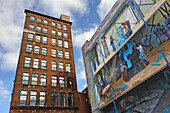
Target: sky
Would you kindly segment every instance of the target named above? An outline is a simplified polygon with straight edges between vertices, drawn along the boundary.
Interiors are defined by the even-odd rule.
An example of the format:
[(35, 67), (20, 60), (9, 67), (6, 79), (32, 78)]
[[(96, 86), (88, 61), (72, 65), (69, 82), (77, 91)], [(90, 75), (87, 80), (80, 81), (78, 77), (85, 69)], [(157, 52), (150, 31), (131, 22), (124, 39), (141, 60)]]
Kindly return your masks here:
[(97, 29), (106, 15), (114, 4), (116, 0), (0, 0), (0, 5), (1, 3), (0, 10), (0, 113), (8, 113), (10, 108), (10, 104), (13, 87), (16, 71), (22, 36), (24, 25), (25, 19), (25, 15), (24, 10), (27, 9), (33, 10), (45, 14), (59, 18), (61, 14), (69, 15), (73, 23), (72, 26), (72, 33), (73, 45), (75, 65), (76, 71), (78, 91), (82, 92), (81, 91), (87, 86), (86, 81), (85, 72), (81, 48), (85, 42), (85, 41), (90, 39)]

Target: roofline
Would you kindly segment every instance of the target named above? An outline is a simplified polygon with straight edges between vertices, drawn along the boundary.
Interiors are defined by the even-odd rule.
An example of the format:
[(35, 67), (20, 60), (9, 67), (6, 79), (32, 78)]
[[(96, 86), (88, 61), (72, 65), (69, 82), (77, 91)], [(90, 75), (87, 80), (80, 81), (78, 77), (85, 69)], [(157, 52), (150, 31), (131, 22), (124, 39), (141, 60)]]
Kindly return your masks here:
[(23, 12), (28, 13), (26, 12), (31, 13), (42, 16), (56, 20), (61, 21), (66, 23), (70, 23), (68, 24), (72, 25), (72, 22), (67, 21), (54, 17), (50, 16), (37, 12), (31, 10), (25, 9), (25, 11)]

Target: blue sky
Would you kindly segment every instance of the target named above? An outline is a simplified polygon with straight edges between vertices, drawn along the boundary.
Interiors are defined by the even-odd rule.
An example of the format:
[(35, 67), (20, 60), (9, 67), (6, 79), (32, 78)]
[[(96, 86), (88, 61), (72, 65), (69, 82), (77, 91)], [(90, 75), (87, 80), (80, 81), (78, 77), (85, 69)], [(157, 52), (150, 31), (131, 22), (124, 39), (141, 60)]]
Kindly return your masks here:
[(59, 18), (61, 14), (65, 14), (70, 16), (72, 23), (73, 21), (72, 28), (72, 34), (74, 50), (74, 55), (77, 79), (78, 91), (82, 91), (86, 86), (86, 81), (83, 60), (82, 55), (81, 48), (85, 41), (90, 39), (104, 18), (115, 2), (117, 0), (35, 0), (0, 0), (1, 7), (0, 8), (0, 111), (3, 113), (8, 113), (10, 107), (11, 95), (13, 87), (13, 83), (15, 76), (18, 59), (21, 41), (24, 24), (25, 19), (24, 8), (33, 10), (52, 16)]

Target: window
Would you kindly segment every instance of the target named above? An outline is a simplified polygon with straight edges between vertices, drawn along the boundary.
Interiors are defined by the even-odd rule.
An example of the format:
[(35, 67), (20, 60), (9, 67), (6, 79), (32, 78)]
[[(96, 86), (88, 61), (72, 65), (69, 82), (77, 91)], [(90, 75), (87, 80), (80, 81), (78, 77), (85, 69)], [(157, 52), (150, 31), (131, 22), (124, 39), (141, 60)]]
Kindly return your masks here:
[(41, 25), (42, 21), (41, 18), (37, 18), (37, 23), (40, 23)]
[(74, 98), (72, 93), (68, 93), (68, 105), (69, 107), (73, 107), (74, 105)]
[(29, 27), (30, 30), (34, 30), (35, 26), (32, 24), (30, 24)]
[(47, 60), (43, 59), (41, 61), (41, 69), (43, 70), (47, 70)]
[(64, 33), (64, 38), (68, 38), (68, 34), (66, 33)]
[(51, 64), (51, 70), (53, 71), (57, 71), (57, 62), (56, 61), (52, 61)]
[(35, 54), (40, 54), (40, 46), (36, 46), (35, 44), (34, 51)]
[(65, 78), (63, 77), (59, 77), (59, 86), (60, 88), (64, 88), (65, 86)]
[(58, 36), (61, 37), (62, 37), (62, 32), (60, 31), (58, 31)]
[(29, 101), (30, 106), (33, 106), (31, 107), (36, 106), (37, 102), (37, 91), (30, 91), (30, 103)]
[(37, 26), (36, 29), (36, 31), (41, 32), (41, 26)]
[(55, 38), (51, 38), (51, 44), (55, 46), (56, 46), (56, 39)]
[(47, 47), (42, 47), (42, 55), (47, 55)]
[(30, 20), (31, 22), (35, 22), (35, 17), (34, 16), (30, 16)]
[(43, 23), (44, 25), (48, 25), (48, 21), (46, 20), (44, 20)]
[(38, 69), (39, 67), (39, 59), (38, 58), (34, 58), (33, 61), (33, 67), (34, 69)]
[(51, 26), (53, 27), (57, 27), (56, 26), (55, 22), (51, 22)]
[(70, 63), (66, 63), (66, 72), (71, 72), (71, 70)]
[(52, 57), (56, 57), (56, 49), (51, 49), (51, 55)]
[(51, 86), (53, 87), (57, 87), (57, 76), (56, 75), (52, 75), (51, 78)]
[(40, 92), (39, 101), (39, 106), (41, 107), (45, 107), (46, 105), (46, 92), (44, 91), (45, 92)]
[(47, 36), (43, 36), (42, 43), (47, 44), (48, 43), (48, 39)]
[(48, 29), (47, 28), (43, 28), (43, 33), (48, 33)]
[(56, 31), (55, 30), (51, 30), (51, 34), (54, 35), (56, 35)]
[(67, 86), (68, 88), (72, 88), (73, 84), (72, 86), (72, 78), (71, 77), (67, 77)]
[(27, 91), (21, 90), (20, 95), (19, 106), (26, 106), (27, 100)]
[(63, 51), (62, 50), (58, 50), (58, 56), (59, 58), (63, 58)]
[(24, 72), (22, 78), (22, 85), (28, 85), (29, 83), (29, 73)]
[(62, 40), (58, 40), (58, 46), (61, 47), (62, 47), (63, 43), (62, 45)]
[(32, 53), (32, 45), (31, 44), (27, 44), (26, 49), (27, 54), (28, 53)]
[(40, 85), (42, 86), (46, 86), (46, 75), (43, 75), (43, 73), (40, 77)]
[(57, 27), (58, 29), (62, 29), (61, 26), (60, 22), (59, 24), (58, 22)]
[(26, 40), (30, 41), (33, 41), (33, 37), (34, 35), (30, 33), (28, 35), (28, 39)]
[(31, 85), (38, 85), (38, 74), (34, 73), (32, 75)]
[(40, 43), (41, 39), (41, 36), (40, 35), (36, 35), (35, 38), (35, 42), (36, 42)]
[(31, 62), (31, 58), (30, 57), (25, 57), (24, 66), (25, 67), (30, 68)]
[(64, 46), (65, 48), (69, 48), (68, 41), (64, 41)]
[(64, 70), (64, 63), (63, 62), (59, 62), (59, 71), (63, 72)]
[(63, 25), (63, 30), (67, 30), (67, 26), (65, 25)]
[(66, 105), (66, 96), (64, 92), (60, 92), (60, 107), (65, 107)]
[(65, 59), (69, 59), (69, 52), (67, 51), (65, 51)]
[(57, 107), (58, 105), (58, 96), (57, 92), (52, 92), (51, 95), (51, 106), (53, 107)]

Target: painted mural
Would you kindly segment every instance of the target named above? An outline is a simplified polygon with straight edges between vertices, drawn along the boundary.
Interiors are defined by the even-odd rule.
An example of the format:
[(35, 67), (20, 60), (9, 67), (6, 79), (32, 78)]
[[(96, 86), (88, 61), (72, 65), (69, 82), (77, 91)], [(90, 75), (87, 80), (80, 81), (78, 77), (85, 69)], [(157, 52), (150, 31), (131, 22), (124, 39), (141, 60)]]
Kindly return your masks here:
[[(129, 3), (127, 4), (122, 12), (105, 33), (96, 41), (96, 45), (93, 47), (89, 53), (90, 60), (90, 68), (96, 84), (97, 88), (98, 97), (99, 105), (103, 104), (111, 99), (113, 93), (113, 98), (121, 94), (124, 90), (128, 89), (128, 85), (133, 77), (138, 74), (143, 70), (149, 65), (155, 66), (150, 60), (156, 53), (158, 49), (153, 39), (146, 26), (144, 24), (137, 32), (135, 30), (141, 21), (142, 21), (140, 15), (138, 15), (137, 11), (133, 3), (129, 0)], [(157, 42), (161, 47), (164, 43), (168, 43), (170, 36), (170, 10), (168, 10), (170, 2), (165, 2), (158, 11), (156, 11), (152, 17), (147, 21), (147, 26), (148, 24), (150, 30), (154, 36)], [(138, 6), (139, 11), (143, 17), (147, 14), (150, 9), (155, 4), (160, 0), (136, 0), (135, 2)], [(119, 101), (119, 107), (121, 112), (125, 112), (129, 110), (133, 110), (136, 98), (138, 98), (133, 95), (125, 98)], [(165, 72), (163, 72), (167, 82), (169, 82), (168, 76), (169, 72), (165, 68)], [(150, 99), (154, 98), (158, 96), (158, 95), (154, 93), (147, 97)], [(133, 83), (134, 86), (141, 81), (136, 79)], [(158, 60), (158, 63), (162, 56), (158, 56), (155, 61)], [(141, 103), (147, 100), (138, 100), (137, 103)], [(149, 109), (145, 105), (145, 109)], [(109, 59), (109, 61), (106, 60)]]

